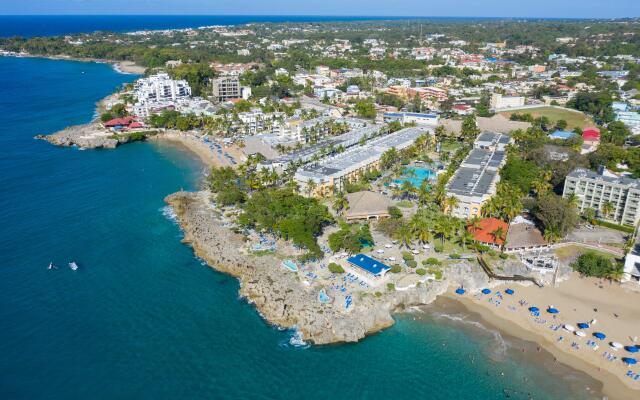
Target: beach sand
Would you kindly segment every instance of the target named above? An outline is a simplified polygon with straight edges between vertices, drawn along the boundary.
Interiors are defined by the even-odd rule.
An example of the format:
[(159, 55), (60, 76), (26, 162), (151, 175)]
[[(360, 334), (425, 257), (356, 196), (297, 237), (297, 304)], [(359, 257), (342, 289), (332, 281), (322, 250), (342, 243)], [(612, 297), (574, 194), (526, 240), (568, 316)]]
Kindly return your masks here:
[[(233, 166), (226, 158), (219, 155), (204, 143), (193, 136), (182, 132), (167, 131), (151, 137), (150, 136), (149, 140), (165, 141), (170, 143), (180, 145), (186, 148), (198, 156), (207, 167), (222, 167)], [(224, 150), (234, 157), (239, 164), (240, 162), (235, 153), (230, 149), (224, 148)]]
[[(445, 296), (461, 303), (469, 311), (478, 314), (483, 320), (509, 335), (537, 343), (552, 354), (560, 362), (592, 376), (603, 384), (603, 392), (613, 399), (631, 399), (640, 397), (640, 381), (635, 381), (624, 374), (630, 369), (636, 374), (640, 373), (640, 367), (625, 365), (620, 359), (624, 357), (635, 357), (623, 349), (615, 352), (608, 344), (613, 341), (626, 345), (633, 344), (632, 338), (640, 335), (640, 293), (627, 290), (617, 284), (591, 278), (582, 278), (574, 273), (570, 279), (554, 287), (539, 288), (533, 285), (525, 287), (517, 284), (501, 285), (493, 288), (493, 294), (480, 296), (470, 292), (462, 296), (455, 294), (452, 289)], [(598, 320), (596, 324), (585, 330), (586, 337), (581, 338), (561, 328), (555, 332), (549, 325), (572, 324), (575, 328), (578, 322), (588, 322), (594, 319)], [(546, 323), (538, 323), (528, 310), (531, 305), (541, 308), (540, 317)], [(608, 336), (602, 342), (592, 337), (592, 332), (604, 332)], [(551, 305), (560, 310), (555, 319), (545, 309)], [(598, 343), (600, 349), (594, 350), (586, 345), (587, 340), (593, 340)], [(608, 361), (603, 355), (606, 351), (618, 357), (615, 361)], [(508, 286), (514, 289), (516, 294), (510, 296), (503, 293)], [(499, 300), (495, 294), (498, 290), (504, 295), (498, 307), (495, 300)], [(579, 349), (571, 347), (573, 342), (578, 343)], [(520, 299), (528, 303), (524, 306), (519, 304)], [(558, 341), (559, 337), (563, 337), (563, 341)]]
[(114, 63), (114, 68), (119, 72), (129, 74), (144, 74), (146, 68), (138, 65), (131, 61), (122, 61)]

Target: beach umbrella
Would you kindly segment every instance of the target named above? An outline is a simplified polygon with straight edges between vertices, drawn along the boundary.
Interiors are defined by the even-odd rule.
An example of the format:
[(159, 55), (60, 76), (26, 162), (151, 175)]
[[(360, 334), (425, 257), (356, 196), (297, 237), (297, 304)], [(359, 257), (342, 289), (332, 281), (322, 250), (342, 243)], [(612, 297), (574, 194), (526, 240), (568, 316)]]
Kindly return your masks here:
[(514, 290), (513, 290), (509, 288), (508, 287), (505, 291), (506, 294), (512, 295), (514, 294)]
[(578, 323), (577, 326), (581, 329), (585, 329), (589, 328), (589, 324), (581, 322), (582, 323)]
[(610, 346), (613, 348), (617, 350), (618, 349), (624, 348), (623, 347), (623, 345), (617, 342), (612, 342), (611, 341)]
[(491, 290), (487, 288), (483, 289), (482, 288), (482, 293), (485, 294), (490, 294), (491, 292)]
[(566, 330), (570, 332), (574, 332), (575, 331), (575, 327), (569, 324), (566, 324), (562, 327)]
[(606, 337), (606, 335), (604, 333), (600, 332), (595, 332), (594, 331), (593, 336), (601, 340), (605, 339)]
[(624, 357), (623, 356), (622, 361), (625, 363), (629, 365), (635, 365), (637, 363), (637, 359), (634, 358)]
[(555, 308), (551, 307), (550, 306), (547, 310), (547, 312), (551, 314), (555, 314), (559, 313), (559, 310)]
[(637, 353), (639, 351), (638, 347), (634, 345), (635, 346), (624, 346), (625, 350), (631, 353)]
[(455, 290), (456, 294), (461, 295), (462, 295), (466, 292), (465, 291), (463, 288), (459, 288)]
[(538, 312), (539, 310), (539, 308), (534, 306), (530, 307), (529, 306), (529, 311), (532, 312)]

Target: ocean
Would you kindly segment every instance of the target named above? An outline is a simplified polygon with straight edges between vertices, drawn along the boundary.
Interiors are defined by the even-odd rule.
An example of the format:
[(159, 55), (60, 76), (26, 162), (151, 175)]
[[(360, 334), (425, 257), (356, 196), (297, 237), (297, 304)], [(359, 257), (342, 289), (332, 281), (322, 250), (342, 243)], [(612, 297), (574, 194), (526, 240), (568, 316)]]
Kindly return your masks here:
[(355, 16), (264, 16), (230, 15), (223, 16), (209, 15), (183, 15), (177, 16), (165, 15), (47, 15), (0, 15), (0, 37), (23, 36), (21, 37), (49, 36), (100, 31), (122, 32), (140, 30), (194, 28), (215, 25), (234, 25), (250, 23), (303, 22), (348, 21), (405, 19), (409, 17), (377, 17)]
[[(359, 343), (327, 346), (310, 346), (300, 342), (293, 331), (280, 330), (266, 323), (251, 305), (238, 297), (238, 281), (206, 267), (181, 240), (182, 234), (162, 199), (176, 190), (197, 190), (204, 166), (187, 150), (160, 143), (132, 143), (113, 150), (86, 150), (55, 147), (32, 136), (51, 133), (70, 124), (87, 123), (93, 116), (95, 102), (135, 76), (119, 74), (106, 64), (0, 57), (0, 188), (0, 222), (0, 399), (139, 399), (200, 398), (229, 399), (505, 399), (597, 399), (587, 387), (593, 384), (581, 374), (569, 371), (555, 373), (539, 360), (525, 358), (518, 350), (522, 344), (465, 317), (431, 306), (426, 309), (398, 315), (396, 325)], [(72, 272), (66, 264), (76, 261), (80, 269)], [(46, 269), (52, 261), (59, 269)]]

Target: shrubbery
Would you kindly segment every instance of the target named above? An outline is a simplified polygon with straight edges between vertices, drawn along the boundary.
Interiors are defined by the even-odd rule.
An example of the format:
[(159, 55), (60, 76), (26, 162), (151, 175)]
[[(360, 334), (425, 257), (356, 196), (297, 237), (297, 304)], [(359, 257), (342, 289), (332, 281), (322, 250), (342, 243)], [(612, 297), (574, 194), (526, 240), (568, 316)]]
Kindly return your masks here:
[(426, 270), (422, 268), (419, 268), (415, 270), (416, 274), (417, 274), (421, 276), (422, 276), (426, 275), (427, 271)]
[(391, 267), (390, 272), (395, 273), (400, 273), (401, 271), (401, 266), (399, 264), (395, 264)]
[(576, 261), (571, 264), (572, 268), (583, 275), (601, 278), (618, 278), (622, 272), (622, 265), (614, 261), (610, 258), (593, 252), (586, 252), (588, 253), (581, 254)]
[(331, 262), (328, 266), (329, 271), (333, 273), (340, 274), (344, 273), (345, 271), (343, 267), (336, 263)]

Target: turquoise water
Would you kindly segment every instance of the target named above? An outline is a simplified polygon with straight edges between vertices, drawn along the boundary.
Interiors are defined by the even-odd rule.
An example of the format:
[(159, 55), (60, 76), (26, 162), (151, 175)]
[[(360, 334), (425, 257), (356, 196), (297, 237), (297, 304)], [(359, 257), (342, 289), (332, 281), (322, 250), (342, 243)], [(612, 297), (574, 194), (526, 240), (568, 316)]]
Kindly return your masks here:
[[(412, 167), (408, 167), (403, 170), (404, 175), (400, 178), (393, 181), (394, 184), (400, 186), (406, 181), (410, 182), (415, 188), (419, 188), (424, 180), (430, 181), (435, 179), (436, 174), (433, 170), (426, 168)], [(411, 171), (414, 174), (410, 174)]]
[[(278, 330), (265, 323), (251, 305), (238, 298), (238, 282), (203, 265), (181, 241), (181, 233), (162, 202), (163, 197), (179, 189), (196, 189), (202, 166), (183, 150), (158, 144), (136, 143), (113, 150), (78, 151), (72, 148), (59, 148), (31, 138), (37, 133), (50, 133), (69, 124), (87, 122), (93, 114), (93, 103), (132, 77), (117, 74), (107, 65), (28, 59), (0, 58), (0, 115), (4, 116), (0, 132), (0, 222), (0, 356), (0, 399), (166, 399), (185, 398), (244, 399), (503, 399), (505, 385), (519, 390), (513, 399), (526, 399), (531, 392), (535, 399), (591, 399), (575, 376), (566, 381), (549, 374), (541, 365), (523, 362), (506, 354), (494, 359), (503, 342), (490, 335), (428, 317), (416, 321), (411, 314), (400, 316), (397, 325), (358, 344), (319, 347), (297, 346), (293, 332)], [(73, 273), (65, 264), (74, 259), (81, 267)], [(51, 261), (61, 267), (57, 271), (45, 269)]]

